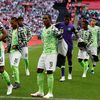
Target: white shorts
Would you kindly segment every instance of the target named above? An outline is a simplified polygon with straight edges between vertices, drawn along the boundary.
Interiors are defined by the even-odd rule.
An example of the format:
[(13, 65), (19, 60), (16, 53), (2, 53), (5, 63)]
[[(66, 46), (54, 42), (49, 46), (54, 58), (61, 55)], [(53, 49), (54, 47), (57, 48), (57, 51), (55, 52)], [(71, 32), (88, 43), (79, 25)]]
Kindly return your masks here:
[(97, 57), (97, 47), (91, 47), (91, 45), (88, 49), (89, 54), (92, 55), (96, 55)]
[(78, 58), (83, 59), (89, 59), (89, 56), (87, 52), (82, 50), (79, 50), (78, 54)]
[(10, 62), (11, 66), (14, 66), (18, 67), (19, 65), (20, 60), (21, 56), (21, 53), (18, 51), (13, 51), (15, 52), (11, 52), (10, 55)]
[(55, 71), (56, 67), (57, 58), (57, 54), (42, 54), (39, 59), (38, 64), (38, 68), (44, 69), (48, 70)]
[(23, 47), (21, 52), (23, 60), (24, 59), (28, 59), (28, 47)]
[(68, 55), (67, 54), (68, 48), (68, 44), (66, 43), (64, 39), (60, 39), (62, 40), (58, 40), (58, 53), (64, 56)]
[(4, 51), (1, 51), (0, 62), (0, 66), (5, 66), (5, 58)]

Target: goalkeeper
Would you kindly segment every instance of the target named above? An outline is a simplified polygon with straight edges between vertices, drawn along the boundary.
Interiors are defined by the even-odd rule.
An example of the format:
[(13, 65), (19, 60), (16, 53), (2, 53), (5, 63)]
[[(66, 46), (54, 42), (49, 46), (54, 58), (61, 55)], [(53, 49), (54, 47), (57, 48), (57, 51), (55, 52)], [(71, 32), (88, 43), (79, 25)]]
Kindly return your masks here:
[(88, 22), (86, 21), (82, 21), (81, 25), (82, 23), (82, 29), (79, 31), (78, 36), (78, 45), (79, 49), (78, 56), (78, 61), (83, 68), (83, 73), (82, 77), (86, 77), (87, 72), (88, 68), (88, 62), (89, 56), (87, 50), (91, 43), (92, 43), (93, 39), (92, 38), (92, 34), (88, 29)]

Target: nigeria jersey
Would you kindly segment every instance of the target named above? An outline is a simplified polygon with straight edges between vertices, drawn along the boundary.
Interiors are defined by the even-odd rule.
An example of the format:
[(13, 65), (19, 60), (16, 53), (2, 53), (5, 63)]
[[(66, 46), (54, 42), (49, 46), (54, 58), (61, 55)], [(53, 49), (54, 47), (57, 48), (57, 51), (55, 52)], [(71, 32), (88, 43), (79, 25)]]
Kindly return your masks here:
[(97, 26), (91, 27), (89, 24), (88, 28), (91, 32), (93, 37), (93, 44), (92, 42), (91, 46), (96, 47), (97, 47), (97, 35), (99, 31), (99, 27)]
[[(2, 36), (2, 31), (4, 28), (3, 24), (0, 22), (0, 36)], [(0, 50), (3, 51), (4, 51), (4, 48), (3, 43), (4, 42), (0, 41)]]
[(81, 29), (78, 34), (78, 39), (79, 37), (78, 42), (84, 42), (89, 46), (93, 41), (92, 33), (88, 30)]
[(50, 26), (50, 27), (46, 29), (47, 28), (43, 28), (43, 30), (41, 36), (41, 37), (43, 41), (43, 53), (47, 54), (52, 53), (57, 53), (57, 41), (58, 43), (57, 34), (59, 33), (56, 27), (52, 26)]
[(12, 46), (17, 45), (18, 45), (18, 35), (17, 34), (18, 30), (17, 29), (13, 29), (12, 31), (12, 35), (11, 48), (11, 52), (14, 51), (15, 51), (12, 47)]
[(32, 37), (32, 33), (30, 28), (28, 26), (24, 25), (21, 27), (19, 27), (20, 34), (23, 33), (25, 33), (23, 35), (24, 41), (28, 42)]
[(13, 30), (12, 31), (12, 45), (11, 43), (12, 47), (14, 45), (18, 45), (18, 38), (17, 33), (17, 29)]

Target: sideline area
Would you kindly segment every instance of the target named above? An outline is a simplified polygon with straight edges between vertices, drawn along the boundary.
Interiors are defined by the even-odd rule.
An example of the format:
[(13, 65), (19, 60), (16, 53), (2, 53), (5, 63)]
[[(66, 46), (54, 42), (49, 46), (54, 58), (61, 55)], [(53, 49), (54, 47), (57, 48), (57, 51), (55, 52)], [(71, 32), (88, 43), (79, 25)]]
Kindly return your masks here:
[(42, 42), (40, 39), (39, 40), (37, 35), (34, 35), (30, 41), (29, 40), (28, 46), (37, 45), (43, 44), (42, 43)]

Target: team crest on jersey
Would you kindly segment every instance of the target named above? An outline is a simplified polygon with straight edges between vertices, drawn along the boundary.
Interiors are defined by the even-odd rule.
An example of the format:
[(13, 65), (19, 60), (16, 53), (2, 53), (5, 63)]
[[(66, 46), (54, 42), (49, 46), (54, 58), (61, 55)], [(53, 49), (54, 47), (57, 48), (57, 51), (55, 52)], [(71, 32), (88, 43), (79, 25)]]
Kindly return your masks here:
[(71, 31), (71, 28), (68, 28), (68, 31)]

